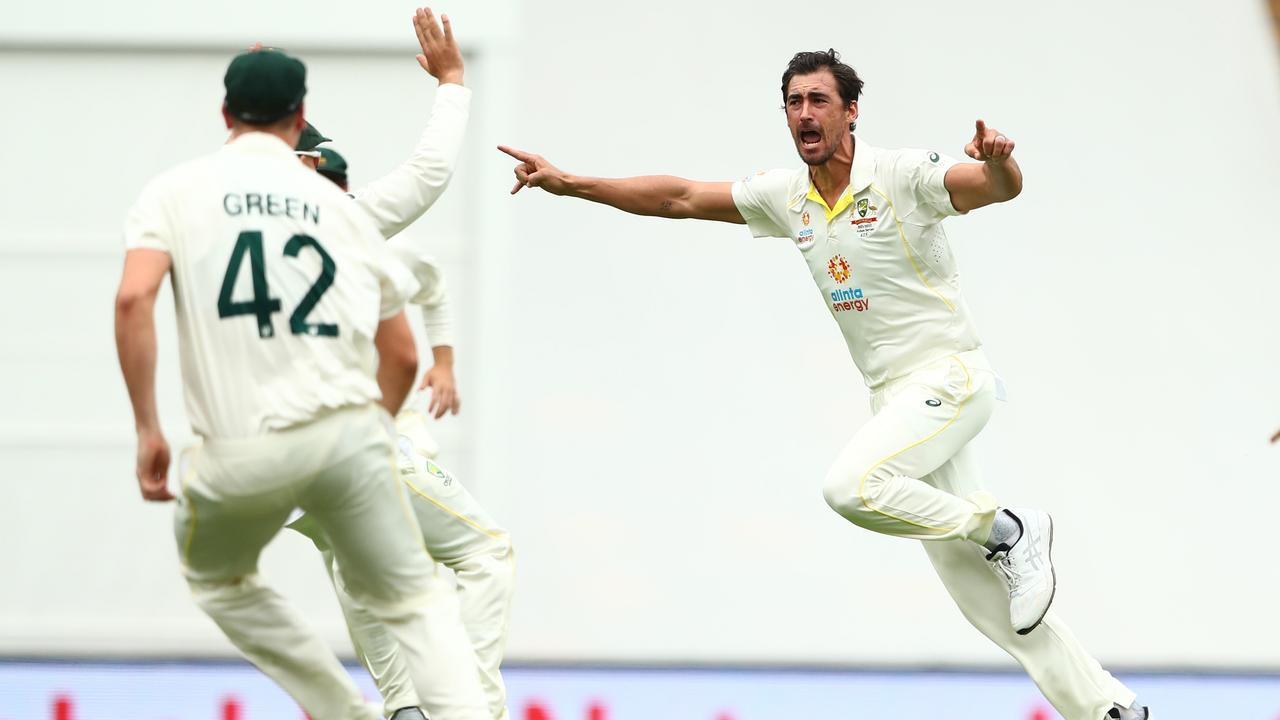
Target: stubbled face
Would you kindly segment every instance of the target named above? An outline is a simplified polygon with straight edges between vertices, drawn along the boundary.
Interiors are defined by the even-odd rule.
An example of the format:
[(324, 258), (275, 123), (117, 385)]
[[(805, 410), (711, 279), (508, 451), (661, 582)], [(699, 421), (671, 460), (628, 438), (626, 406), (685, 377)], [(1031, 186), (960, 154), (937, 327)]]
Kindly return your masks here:
[(822, 165), (830, 159), (849, 135), (849, 125), (857, 118), (857, 103), (853, 102), (846, 106), (842, 100), (833, 74), (825, 67), (816, 72), (792, 77), (784, 100), (788, 125), (797, 150), (802, 160), (809, 166)]

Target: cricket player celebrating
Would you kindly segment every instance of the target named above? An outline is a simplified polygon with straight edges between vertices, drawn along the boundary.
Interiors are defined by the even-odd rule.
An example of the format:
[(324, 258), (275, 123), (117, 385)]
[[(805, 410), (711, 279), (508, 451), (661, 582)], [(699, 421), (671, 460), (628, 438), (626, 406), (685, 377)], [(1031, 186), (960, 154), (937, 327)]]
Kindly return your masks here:
[(1052, 520), (1042, 510), (1002, 508), (981, 487), (967, 446), (991, 415), (999, 384), (986, 359), (957, 282), (956, 266), (940, 223), (944, 218), (1014, 198), (1023, 186), (1011, 139), (979, 121), (966, 153), (978, 163), (959, 163), (936, 152), (877, 149), (853, 134), (862, 80), (833, 51), (797, 53), (781, 77), (786, 119), (804, 168), (760, 173), (735, 183), (698, 182), (667, 176), (602, 179), (565, 174), (542, 157), (500, 146), (519, 161), (513, 194), (526, 186), (602, 203), (636, 214), (745, 223), (755, 236), (790, 238), (802, 254), (869, 387), (874, 415), (837, 458), (826, 479), (824, 494), (831, 507), (854, 524), (884, 534), (922, 540), (935, 568), (967, 619), (1021, 663), (1049, 700), (1069, 720), (1146, 719), (1134, 696), (1086, 653), (1060, 619), (1049, 611), (1056, 584), (1051, 560)]
[[(427, 430), (423, 409), (439, 418), (460, 408), (453, 371), (453, 319), (442, 272), (418, 241), (399, 232), (419, 218), (442, 195), (455, 168), (468, 120), (471, 91), (463, 85), (464, 64), (446, 14), (438, 25), (429, 7), (416, 12), (414, 23), (422, 51), (417, 60), (440, 84), (430, 119), (409, 159), (387, 176), (350, 193), (355, 203), (372, 219), (394, 255), (417, 279), (421, 290), (409, 300), (420, 307), (434, 362), (419, 389), (430, 390), (429, 403), (422, 395), (406, 404), (397, 417), (399, 471), (429, 554), (456, 573), (461, 620), (472, 643), (482, 685), (493, 720), (507, 720), (506, 693), (500, 670), (507, 635), (514, 575), (511, 538), (448, 471), (434, 461), (439, 449)], [(377, 684), (389, 717), (398, 708), (426, 705), (420, 700), (394, 637), (373, 614), (344, 589), (343, 572), (322, 530), (306, 515), (289, 526), (309, 536), (322, 552), (359, 657)], [(295, 150), (307, 163), (347, 192), (346, 160), (331, 149), (317, 146), (328, 139), (312, 129), (301, 138)]]
[(394, 442), (385, 410), (397, 411), (411, 387), (417, 360), (402, 306), (415, 287), (364, 213), (326, 180), (300, 166), (293, 152), (304, 121), (305, 67), (280, 51), (239, 54), (227, 68), (223, 114), (232, 136), (221, 150), (163, 173), (146, 186), (126, 221), (126, 260), (116, 303), (116, 343), (138, 430), (137, 475), (145, 500), (172, 500), (167, 487), (168, 446), (160, 431), (154, 392), (155, 355), (154, 300), (165, 275), (172, 273), (188, 416), (203, 442), (183, 475), (174, 528), (183, 570), (196, 601), (246, 657), (287, 691), (314, 720), (371, 720), (378, 717), (331, 651), (257, 574), (258, 555), (296, 507), (304, 508), (324, 531), (344, 569), (344, 586), (396, 639), (415, 686), (451, 718), (487, 718), (470, 647), (459, 625), (435, 610), (434, 565), (407, 513), (407, 498), (391, 462)]

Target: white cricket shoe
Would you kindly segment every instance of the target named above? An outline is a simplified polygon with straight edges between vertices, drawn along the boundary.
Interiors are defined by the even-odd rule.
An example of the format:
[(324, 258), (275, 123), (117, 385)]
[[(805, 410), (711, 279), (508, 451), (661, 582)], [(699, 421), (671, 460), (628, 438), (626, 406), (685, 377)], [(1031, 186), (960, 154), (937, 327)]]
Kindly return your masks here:
[(987, 557), (996, 572), (1005, 579), (1009, 590), (1011, 624), (1019, 635), (1027, 635), (1039, 625), (1050, 608), (1056, 589), (1056, 577), (1052, 562), (1053, 524), (1049, 514), (1039, 510), (1005, 508), (1022, 523), (1022, 536), (1010, 548), (998, 550)]

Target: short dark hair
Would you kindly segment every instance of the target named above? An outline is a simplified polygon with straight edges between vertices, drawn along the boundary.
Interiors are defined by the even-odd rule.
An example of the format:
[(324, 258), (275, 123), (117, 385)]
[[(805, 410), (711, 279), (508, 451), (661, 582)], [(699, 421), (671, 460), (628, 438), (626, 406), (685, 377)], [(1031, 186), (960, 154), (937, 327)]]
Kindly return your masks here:
[(852, 67), (840, 61), (840, 55), (835, 49), (824, 51), (804, 51), (795, 53), (782, 77), (782, 94), (785, 103), (788, 93), (789, 83), (795, 75), (813, 73), (825, 67), (829, 69), (835, 78), (842, 101), (847, 105), (858, 100), (864, 84)]

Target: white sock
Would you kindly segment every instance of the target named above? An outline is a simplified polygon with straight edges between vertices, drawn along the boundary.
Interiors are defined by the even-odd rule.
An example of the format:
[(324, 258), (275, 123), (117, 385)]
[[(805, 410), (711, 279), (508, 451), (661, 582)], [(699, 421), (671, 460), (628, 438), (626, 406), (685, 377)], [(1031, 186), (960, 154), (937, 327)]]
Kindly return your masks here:
[(1006, 509), (1001, 509), (997, 511), (990, 536), (983, 545), (991, 554), (1003, 550), (1008, 550), (1022, 538), (1022, 524), (1020, 520)]

